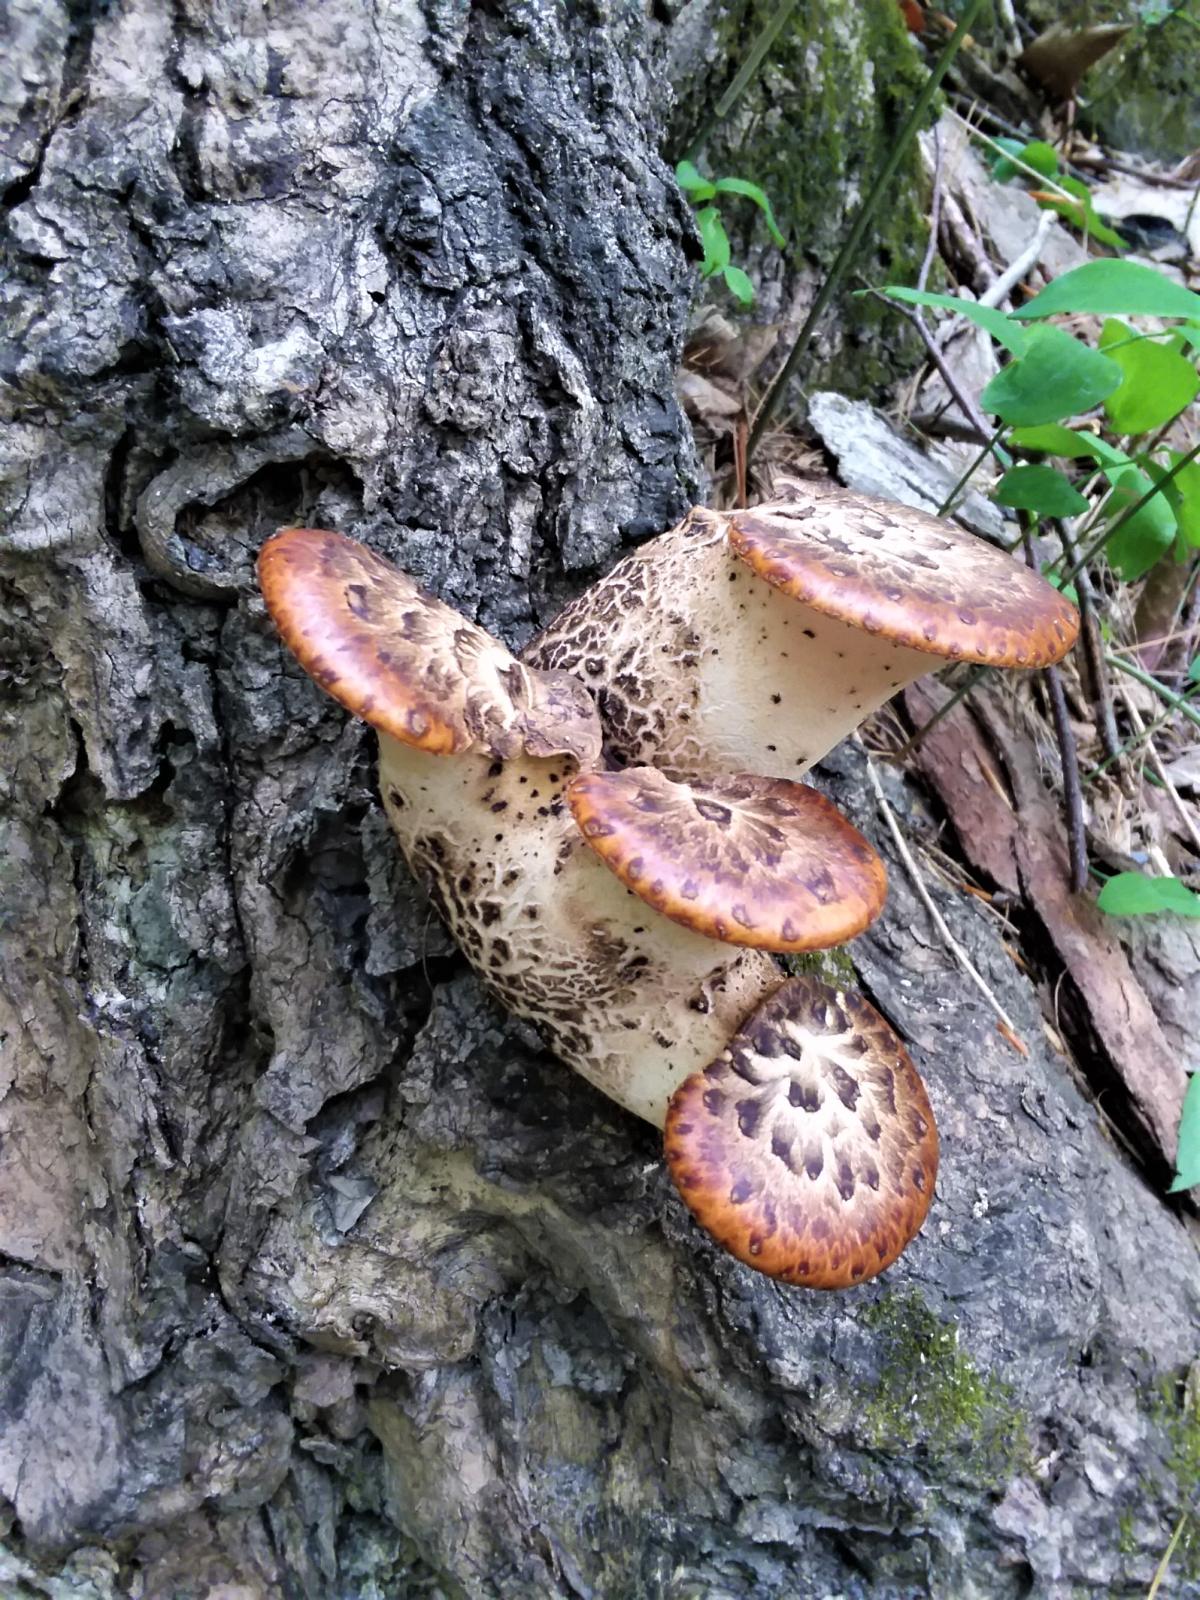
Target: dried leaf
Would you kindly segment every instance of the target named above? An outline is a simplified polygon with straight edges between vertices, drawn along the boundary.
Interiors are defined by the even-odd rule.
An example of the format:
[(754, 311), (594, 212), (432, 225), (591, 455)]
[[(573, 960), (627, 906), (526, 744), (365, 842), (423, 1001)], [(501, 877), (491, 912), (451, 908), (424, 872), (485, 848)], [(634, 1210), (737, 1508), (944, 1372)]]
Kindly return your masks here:
[(1057, 22), (1036, 38), (1019, 57), (1017, 65), (1053, 95), (1063, 99), (1070, 98), (1084, 73), (1113, 49), (1128, 33), (1131, 25), (1126, 23), (1100, 24), (1073, 30)]
[[(977, 691), (972, 712), (957, 706), (918, 746), (919, 765), (946, 806), (968, 860), (1007, 886), (1016, 872), (1024, 897), (1040, 917), (1087, 1010), (1097, 1035), (1126, 1086), (1139, 1117), (1168, 1160), (1173, 1160), (1187, 1076), (1128, 960), (1117, 931), (1089, 898), (1070, 893), (1064, 822), (1044, 788), (1037, 750), (1028, 735), (1010, 726), (986, 691)], [(970, 785), (965, 776), (971, 763), (980, 771), (1000, 759), (1014, 797), (1011, 808), (988, 784)], [(948, 697), (946, 691), (928, 682), (907, 691), (905, 699), (920, 724)], [(976, 717), (988, 732), (986, 742)]]

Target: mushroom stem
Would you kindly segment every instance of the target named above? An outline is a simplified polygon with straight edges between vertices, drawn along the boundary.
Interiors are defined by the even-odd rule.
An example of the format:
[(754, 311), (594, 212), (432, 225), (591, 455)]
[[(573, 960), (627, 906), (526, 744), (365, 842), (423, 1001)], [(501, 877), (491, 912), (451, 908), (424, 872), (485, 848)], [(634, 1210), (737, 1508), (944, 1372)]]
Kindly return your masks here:
[(807, 978), (788, 979), (765, 952), (722, 944), (669, 920), (625, 887), (585, 840), (570, 813), (566, 792), (575, 777), (570, 757), (494, 759), (477, 749), (447, 760), (381, 735), (380, 780), (388, 816), (411, 867), (425, 880), (463, 951), (486, 984), (511, 1011), (537, 1024), (559, 1057), (619, 1104), (664, 1130), (667, 1165), (684, 1201), (709, 1234), (744, 1263), (785, 1281), (817, 1288), (850, 1288), (887, 1268), (919, 1230), (932, 1198), (938, 1159), (937, 1127), (923, 1086), (898, 1038), (862, 997)]
[(380, 734), (380, 786), (389, 819), (410, 866), (428, 887), (452, 934), (485, 983), (511, 1012), (538, 1025), (559, 1057), (623, 1107), (662, 1128), (670, 1096), (679, 1084), (716, 1057), (747, 1016), (780, 987), (785, 975), (767, 954), (720, 943), (670, 921), (623, 886), (584, 840), (563, 797), (576, 767), (569, 757), (496, 759), (476, 748), (451, 759), (429, 754)]
[[(571, 671), (595, 690), (610, 749), (622, 762), (654, 764), (674, 779), (742, 770), (798, 778), (900, 688), (931, 670), (932, 658), (819, 613), (758, 578), (728, 548), (726, 517), (698, 508), (677, 528), (641, 547), (559, 616), (523, 653), (530, 665)], [(602, 629), (592, 625), (592, 617), (604, 617)]]

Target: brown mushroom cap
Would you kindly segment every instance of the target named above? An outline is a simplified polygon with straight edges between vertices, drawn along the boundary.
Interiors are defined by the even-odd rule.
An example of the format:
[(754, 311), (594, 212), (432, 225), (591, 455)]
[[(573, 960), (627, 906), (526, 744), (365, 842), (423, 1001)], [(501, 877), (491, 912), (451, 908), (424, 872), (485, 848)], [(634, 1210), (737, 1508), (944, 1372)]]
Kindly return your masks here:
[(345, 708), (399, 741), (432, 754), (455, 755), (478, 741), (503, 758), (518, 754), (524, 745), (534, 755), (571, 754), (582, 762), (598, 760), (601, 741), (599, 719), (586, 691), (565, 673), (541, 673), (518, 662), (502, 644), (452, 608), (424, 592), (408, 575), (355, 540), (331, 531), (289, 527), (265, 542), (258, 560), (259, 584), (278, 632), (310, 676)]
[(1058, 661), (1075, 641), (1079, 616), (1070, 602), (1035, 572), (979, 539), (920, 511), (833, 485), (791, 480), (787, 499), (730, 514), (728, 547), (760, 577), (815, 610), (918, 651), (954, 659), (1007, 667), (1040, 667)]
[(674, 782), (655, 768), (643, 767), (610, 773), (590, 772), (575, 778), (565, 791), (573, 814), (586, 840), (625, 885), (661, 913), (696, 932), (732, 944), (774, 951), (800, 951), (827, 947), (856, 936), (881, 912), (886, 896), (886, 868), (865, 838), (816, 790), (787, 780), (744, 775), (688, 783)]
[(666, 1158), (674, 1182), (700, 1224), (742, 1262), (787, 1282), (817, 1288), (843, 1288), (867, 1280), (891, 1264), (920, 1229), (931, 1203), (938, 1165), (938, 1137), (927, 1093), (899, 1039), (864, 998), (805, 977), (789, 980), (752, 1015), (713, 1064), (683, 1081), (670, 1102), (665, 1127)]

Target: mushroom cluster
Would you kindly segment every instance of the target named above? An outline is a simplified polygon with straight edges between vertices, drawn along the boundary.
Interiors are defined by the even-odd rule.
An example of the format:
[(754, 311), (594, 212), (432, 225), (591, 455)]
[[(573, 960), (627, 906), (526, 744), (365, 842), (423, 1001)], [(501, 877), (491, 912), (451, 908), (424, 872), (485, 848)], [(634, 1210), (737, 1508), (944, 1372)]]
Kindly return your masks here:
[[(800, 500), (724, 517), (702, 511), (631, 557), (543, 633), (522, 659), (362, 545), (333, 532), (287, 528), (265, 543), (258, 562), (262, 595), (285, 643), (322, 689), (378, 730), (382, 800), (403, 852), (481, 979), (510, 1010), (536, 1024), (558, 1056), (621, 1105), (664, 1129), (667, 1164), (684, 1200), (707, 1231), (742, 1261), (791, 1283), (833, 1288), (864, 1281), (890, 1264), (920, 1228), (932, 1198), (939, 1146), (929, 1099), (899, 1039), (863, 998), (809, 978), (787, 978), (771, 953), (825, 948), (859, 934), (883, 907), (887, 878), (875, 850), (823, 796), (794, 777), (936, 651), (962, 654), (967, 601), (956, 599), (957, 633), (946, 616), (946, 593), (965, 583), (963, 554), (940, 560), (940, 583), (927, 579), (930, 614), (900, 639), (882, 602), (873, 609), (851, 576), (852, 545), (830, 552), (796, 510)], [(1015, 644), (1020, 604), (1033, 608), (1023, 569), (987, 551), (997, 604), (978, 636), (995, 660), (1000, 646), (1045, 660), (1070, 640), (1069, 610), (1047, 586), (1037, 628)], [(860, 669), (826, 662), (857, 628), (866, 645)], [(939, 540), (956, 536), (929, 518)], [(922, 563), (906, 548), (905, 572)]]

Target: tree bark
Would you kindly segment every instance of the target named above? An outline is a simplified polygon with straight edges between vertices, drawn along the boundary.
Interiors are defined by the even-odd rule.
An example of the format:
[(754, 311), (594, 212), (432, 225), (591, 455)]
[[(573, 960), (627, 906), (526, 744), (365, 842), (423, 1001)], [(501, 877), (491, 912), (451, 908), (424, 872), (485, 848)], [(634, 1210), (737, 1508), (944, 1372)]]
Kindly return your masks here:
[[(697, 1232), (664, 1176), (655, 1137), (570, 1075), (483, 996), (397, 861), (374, 797), (372, 744), (284, 658), (251, 580), (257, 545), (284, 522), (336, 526), (365, 539), (515, 646), (624, 545), (669, 526), (695, 489), (692, 445), (671, 390), (697, 251), (686, 209), (658, 150), (666, 25), (625, 0), (590, 6), (216, 0), (8, 0), (11, 45), (0, 75), (6, 303), (0, 652), (0, 1592), (21, 1596), (1006, 1596), (1140, 1593), (1190, 1488), (1176, 1469), (1189, 1436), (1170, 1386), (1192, 1355), (1200, 1275), (1187, 1232), (1110, 1143), (1042, 1035), (1036, 995), (971, 901), (934, 891), (1031, 1047), (1018, 1058), (937, 944), (898, 865), (886, 919), (852, 951), (864, 986), (913, 1045), (942, 1123), (943, 1171), (931, 1225), (885, 1282), (832, 1298), (782, 1289), (720, 1256)], [(888, 852), (852, 750), (827, 771), (837, 798)], [(895, 780), (893, 802), (919, 822), (919, 802)]]

